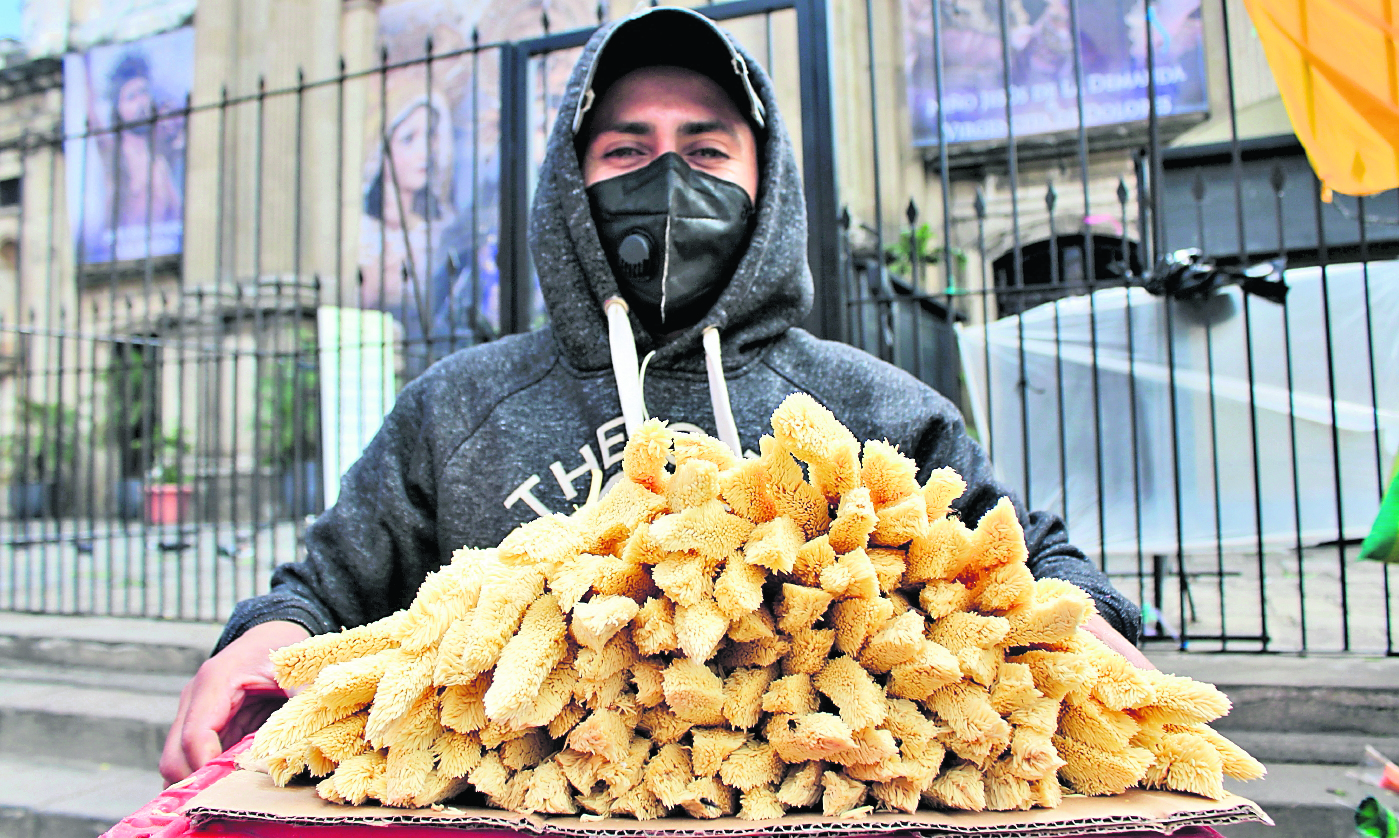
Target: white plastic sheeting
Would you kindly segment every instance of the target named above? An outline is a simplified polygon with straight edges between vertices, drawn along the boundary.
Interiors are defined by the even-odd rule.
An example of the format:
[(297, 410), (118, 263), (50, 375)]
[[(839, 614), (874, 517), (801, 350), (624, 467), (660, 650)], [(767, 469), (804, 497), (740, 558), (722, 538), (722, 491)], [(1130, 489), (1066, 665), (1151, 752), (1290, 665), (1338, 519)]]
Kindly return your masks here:
[[(1287, 308), (1245, 295), (1234, 285), (1208, 303), (1168, 302), (1139, 288), (1116, 288), (1057, 301), (988, 324), (957, 327), (961, 357), (973, 421), (1001, 479), (1034, 507), (1064, 515), (1073, 541), (1087, 551), (1166, 553), (1256, 547), (1260, 531), (1267, 549), (1365, 536), (1377, 512), (1381, 485), (1399, 446), (1399, 261), (1288, 270)], [(1247, 347), (1252, 346), (1251, 383)]]

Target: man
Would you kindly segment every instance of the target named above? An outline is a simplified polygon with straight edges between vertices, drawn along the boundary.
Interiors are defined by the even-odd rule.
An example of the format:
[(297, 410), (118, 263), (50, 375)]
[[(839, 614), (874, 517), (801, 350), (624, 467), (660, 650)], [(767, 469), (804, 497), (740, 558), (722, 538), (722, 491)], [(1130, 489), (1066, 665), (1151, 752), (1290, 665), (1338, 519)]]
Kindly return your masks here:
[[(596, 33), (572, 75), (539, 179), (530, 229), (533, 253), (552, 323), (549, 328), (464, 350), (433, 366), (405, 389), (385, 425), (344, 479), (340, 500), (307, 531), (307, 560), (277, 569), (271, 593), (239, 604), (215, 653), (186, 690), (162, 760), (162, 774), (173, 783), (257, 726), (268, 710), (265, 694), (281, 697), (267, 660), (268, 651), (317, 633), (365, 623), (409, 605), (422, 579), (462, 546), (494, 546), (518, 523), (581, 503), (593, 469), (617, 474), (626, 433), (645, 413), (635, 352), (652, 352), (644, 383), (644, 404), (675, 427), (696, 426), (741, 450), (756, 449), (773, 410), (792, 391), (808, 391), (861, 439), (886, 439), (917, 460), (923, 472), (950, 464), (970, 483), (957, 509), (974, 522), (1004, 494), (950, 402), (906, 374), (848, 346), (820, 341), (795, 326), (811, 307), (812, 285), (805, 258), (804, 202), (794, 157), (765, 75), (701, 15), (671, 7), (650, 10)], [(1091, 592), (1099, 608), (1094, 630), (1126, 651), (1138, 632), (1139, 614), (1068, 541), (1057, 518), (1022, 513), (1034, 573), (1071, 579)]]

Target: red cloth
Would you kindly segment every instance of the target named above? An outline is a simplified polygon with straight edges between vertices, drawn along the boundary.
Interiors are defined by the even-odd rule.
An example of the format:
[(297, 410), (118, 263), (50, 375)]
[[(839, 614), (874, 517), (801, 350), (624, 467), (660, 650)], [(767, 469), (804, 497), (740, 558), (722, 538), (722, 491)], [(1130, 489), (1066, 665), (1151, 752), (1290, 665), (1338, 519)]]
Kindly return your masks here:
[[(317, 826), (257, 821), (213, 821), (193, 830), (189, 818), (175, 813), (201, 791), (235, 770), (235, 757), (250, 745), (253, 738), (251, 734), (183, 781), (165, 790), (148, 804), (104, 833), (107, 838), (226, 838), (230, 836), (246, 836), (250, 838), (511, 838), (536, 838), (530, 834), (504, 830), (472, 830), (455, 827), (438, 827), (411, 825), (375, 826), (349, 824)], [(1207, 827), (1186, 827), (1171, 834), (1171, 838), (1224, 838), (1216, 831)], [(1093, 838), (1163, 838), (1159, 832), (1132, 831)]]

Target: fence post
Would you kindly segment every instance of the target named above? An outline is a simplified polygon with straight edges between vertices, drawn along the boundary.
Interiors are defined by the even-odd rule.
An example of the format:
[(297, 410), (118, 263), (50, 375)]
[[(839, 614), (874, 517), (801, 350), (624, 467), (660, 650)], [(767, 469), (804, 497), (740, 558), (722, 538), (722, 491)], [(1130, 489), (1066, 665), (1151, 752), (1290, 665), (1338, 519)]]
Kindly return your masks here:
[(523, 152), (528, 148), (528, 52), (521, 44), (507, 43), (500, 47), (501, 72), (500, 160), (500, 211), (498, 269), (502, 287), (500, 315), (503, 333), (519, 333), (529, 330), (532, 295), (527, 238), (529, 165), (529, 155)]
[(842, 315), (843, 299), (839, 268), (840, 260), (838, 220), (840, 213), (836, 173), (827, 0), (796, 0), (797, 36), (801, 51), (799, 71), (802, 108), (803, 175), (808, 225), (808, 258), (814, 282), (814, 301), (808, 325), (820, 337), (841, 341), (848, 340)]

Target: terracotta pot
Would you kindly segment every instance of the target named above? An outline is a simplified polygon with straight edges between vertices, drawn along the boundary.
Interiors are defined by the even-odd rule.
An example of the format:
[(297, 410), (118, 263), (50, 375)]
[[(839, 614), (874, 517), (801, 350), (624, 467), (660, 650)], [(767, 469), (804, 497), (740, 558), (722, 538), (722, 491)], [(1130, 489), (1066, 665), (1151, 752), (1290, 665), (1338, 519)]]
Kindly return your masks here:
[(192, 495), (192, 486), (175, 484), (152, 484), (145, 488), (145, 513), (147, 523), (154, 525), (175, 524), (188, 518)]

